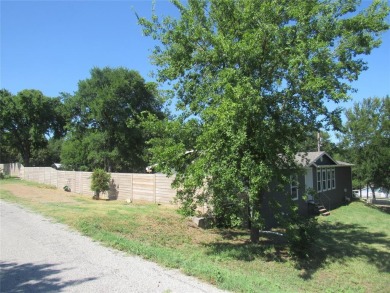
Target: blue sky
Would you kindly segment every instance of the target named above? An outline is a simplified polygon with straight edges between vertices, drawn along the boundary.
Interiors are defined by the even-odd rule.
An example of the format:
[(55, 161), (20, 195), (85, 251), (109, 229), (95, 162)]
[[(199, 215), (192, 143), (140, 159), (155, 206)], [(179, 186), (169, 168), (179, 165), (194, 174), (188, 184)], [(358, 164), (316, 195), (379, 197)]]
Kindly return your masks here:
[[(46, 96), (56, 96), (61, 92), (67, 92), (72, 93), (77, 90), (78, 81), (89, 77), (90, 70), (94, 67), (117, 67), (121, 66), (138, 70), (145, 79), (152, 80), (148, 75), (152, 68), (149, 58), (153, 44), (151, 39), (143, 36), (141, 28), (137, 23), (135, 12), (143, 16), (150, 16), (152, 7), (151, 1), (5, 1), (1, 0), (1, 88), (5, 88), (15, 94), (20, 90), (32, 88), (41, 90)], [(167, 1), (159, 1), (158, 5), (159, 11), (172, 11), (172, 4)]]
[[(9, 90), (14, 94), (23, 89), (38, 89), (48, 96), (58, 96), (60, 92), (67, 92), (73, 94), (77, 89), (78, 81), (88, 78), (90, 70), (94, 67), (117, 67), (121, 66), (137, 70), (147, 80), (153, 80), (149, 74), (153, 68), (149, 58), (154, 42), (149, 38), (143, 36), (141, 28), (137, 23), (136, 12), (141, 16), (151, 16), (152, 1), (35, 1), (1, 0), (1, 64), (0, 87)], [(369, 69), (361, 74), (359, 81), (352, 84), (358, 89), (357, 93), (352, 94), (352, 101), (340, 105), (347, 108), (366, 97), (375, 96), (382, 97), (390, 93), (390, 32), (386, 32), (383, 36), (383, 42), (381, 47), (373, 51), (371, 55), (364, 58), (368, 63)], [(177, 15), (176, 10), (169, 1), (156, 0), (157, 13), (165, 15)], [(367, 6), (372, 1), (363, 1), (363, 6)]]

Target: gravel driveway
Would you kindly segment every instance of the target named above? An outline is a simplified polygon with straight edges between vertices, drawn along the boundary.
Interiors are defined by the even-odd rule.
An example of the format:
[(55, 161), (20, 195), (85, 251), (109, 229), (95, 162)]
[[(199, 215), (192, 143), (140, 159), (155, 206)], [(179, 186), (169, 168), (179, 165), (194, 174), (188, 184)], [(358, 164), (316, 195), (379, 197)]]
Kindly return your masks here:
[(0, 201), (0, 213), (1, 217), (0, 228), (0, 267), (1, 271), (0, 292), (158, 292), (223, 292), (214, 287), (182, 274), (176, 270), (166, 269), (138, 257), (128, 256), (123, 253), (109, 249), (69, 229), (64, 225), (56, 223), (13, 204)]

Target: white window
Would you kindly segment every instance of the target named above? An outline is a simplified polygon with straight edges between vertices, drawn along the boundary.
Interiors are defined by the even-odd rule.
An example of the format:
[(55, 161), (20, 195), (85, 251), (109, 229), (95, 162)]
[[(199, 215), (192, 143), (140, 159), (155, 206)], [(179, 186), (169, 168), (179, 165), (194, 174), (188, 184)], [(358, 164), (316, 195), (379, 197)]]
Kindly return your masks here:
[(317, 171), (317, 190), (318, 192), (335, 189), (336, 187), (335, 169), (333, 168), (318, 168)]
[(298, 176), (296, 175), (291, 175), (290, 178), (290, 194), (292, 199), (294, 200), (298, 200)]
[(326, 191), (327, 189), (327, 181), (326, 170), (325, 168), (320, 170), (322, 170), (322, 191)]
[(322, 190), (321, 185), (322, 187), (321, 180), (321, 169), (317, 169), (317, 190), (318, 192)]
[(335, 179), (335, 170), (334, 167), (331, 171), (331, 177), (332, 185), (332, 189), (335, 189), (336, 188)]

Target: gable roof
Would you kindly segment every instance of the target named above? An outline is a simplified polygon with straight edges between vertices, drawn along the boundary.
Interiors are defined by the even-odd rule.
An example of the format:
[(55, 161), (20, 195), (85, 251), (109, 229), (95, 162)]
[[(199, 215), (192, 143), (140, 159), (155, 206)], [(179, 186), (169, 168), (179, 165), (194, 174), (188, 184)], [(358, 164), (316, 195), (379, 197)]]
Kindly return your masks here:
[(303, 166), (304, 167), (317, 166), (316, 162), (323, 157), (326, 157), (332, 162), (336, 165), (343, 166), (351, 166), (353, 165), (345, 162), (343, 162), (334, 160), (331, 156), (324, 151), (319, 151), (321, 152), (300, 152), (295, 155), (295, 160), (298, 164)]

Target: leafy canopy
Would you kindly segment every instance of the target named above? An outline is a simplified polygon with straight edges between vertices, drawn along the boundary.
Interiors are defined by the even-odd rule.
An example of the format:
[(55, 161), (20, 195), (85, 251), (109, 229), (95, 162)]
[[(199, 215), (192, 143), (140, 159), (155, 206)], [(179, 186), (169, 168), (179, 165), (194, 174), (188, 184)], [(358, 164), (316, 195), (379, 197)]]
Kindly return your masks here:
[(152, 83), (146, 83), (138, 72), (124, 68), (92, 68), (91, 77), (85, 80), (79, 81), (78, 90), (73, 97), (68, 97), (66, 103), (72, 117), (68, 127), (70, 131), (64, 143), (61, 155), (62, 163), (76, 169), (82, 169), (91, 170), (95, 168), (100, 168), (110, 171), (117, 171), (124, 172), (129, 171), (136, 172), (144, 169), (148, 165), (144, 162), (143, 155), (145, 144), (142, 133), (138, 127), (137, 115), (143, 111), (149, 112), (161, 117), (161, 103), (157, 96), (156, 86)]
[(169, 99), (176, 99), (180, 115), (159, 123), (151, 117), (144, 125), (156, 136), (150, 140), (152, 160), (165, 173), (176, 173), (175, 185), (178, 189), (178, 196), (187, 212), (193, 211), (196, 205), (209, 202), (224, 220), (231, 223), (242, 217), (242, 210), (248, 210), (252, 226), (261, 226), (262, 192), (268, 189), (270, 181), (274, 178), (282, 180), (287, 170), (294, 168), (294, 155), (310, 133), (321, 128), (340, 128), (340, 108), (330, 111), (325, 104), (329, 101), (337, 103), (348, 99), (351, 88), (349, 82), (354, 81), (367, 66), (359, 55), (368, 54), (381, 43), (379, 35), (389, 27), (385, 20), (390, 10), (385, 2), (375, 1), (364, 11), (356, 13), (357, 1), (349, 0), (329, 1), (307, 0), (264, 1), (252, 0), (191, 0), (185, 5), (176, 0), (174, 4), (181, 14), (178, 19), (167, 17), (161, 20), (155, 14), (151, 20), (140, 18), (145, 34), (159, 41), (152, 56), (159, 82), (172, 84), (174, 90)]
[(65, 118), (63, 106), (60, 98), (51, 98), (44, 96), (42, 92), (38, 90), (24, 90), (17, 93), (17, 95), (13, 95), (8, 91), (4, 89), (0, 91), (0, 131), (2, 148), (13, 155), (8, 159), (15, 158), (15, 152), (21, 157), (25, 166), (29, 166), (31, 158), (33, 155), (46, 148), (49, 138), (57, 139), (62, 137), (65, 133)]
[(390, 99), (387, 95), (385, 98), (369, 98), (365, 99), (360, 103), (355, 103), (354, 106), (346, 111), (347, 121), (345, 125), (345, 131), (341, 138), (341, 143), (349, 160), (355, 164), (354, 169), (355, 177), (359, 180), (360, 186), (370, 185), (371, 189), (382, 187), (390, 189)]

